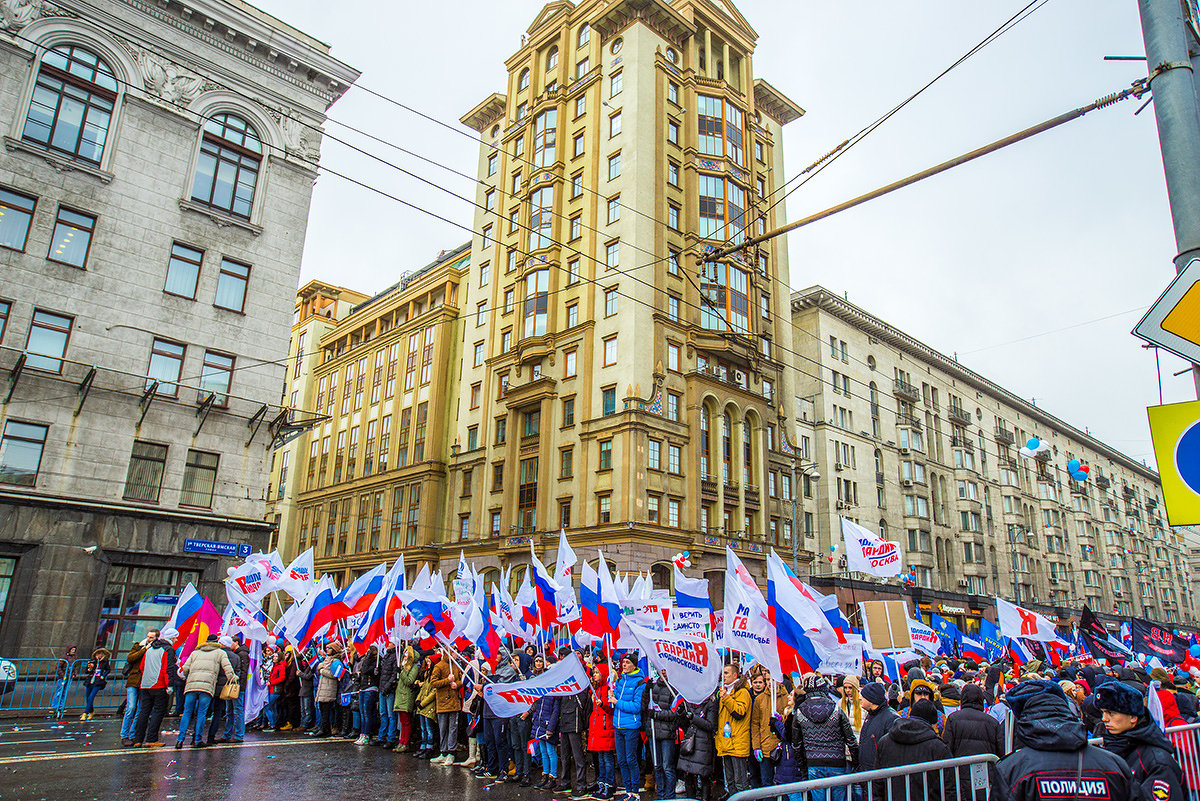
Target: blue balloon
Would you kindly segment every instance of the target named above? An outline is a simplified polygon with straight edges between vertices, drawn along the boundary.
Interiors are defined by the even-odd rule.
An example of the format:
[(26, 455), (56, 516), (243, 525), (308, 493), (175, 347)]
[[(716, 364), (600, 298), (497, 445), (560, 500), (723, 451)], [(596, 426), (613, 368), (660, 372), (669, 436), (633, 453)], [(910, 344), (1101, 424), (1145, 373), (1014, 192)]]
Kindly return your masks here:
[(1200, 659), (1200, 644), (1192, 644), (1189, 649), (1190, 655), (1195, 658)]
[(1075, 480), (1081, 482), (1085, 481), (1089, 474), (1080, 470), (1076, 470), (1071, 473), (1071, 477)]
[(1026, 447), (1031, 451), (1036, 450), (1040, 445), (1040, 441), (1036, 438), (1031, 438), (1026, 442)]
[(1077, 459), (1073, 459), (1067, 462), (1067, 468), (1068, 472), (1073, 473), (1077, 472), (1081, 466), (1081, 462)]

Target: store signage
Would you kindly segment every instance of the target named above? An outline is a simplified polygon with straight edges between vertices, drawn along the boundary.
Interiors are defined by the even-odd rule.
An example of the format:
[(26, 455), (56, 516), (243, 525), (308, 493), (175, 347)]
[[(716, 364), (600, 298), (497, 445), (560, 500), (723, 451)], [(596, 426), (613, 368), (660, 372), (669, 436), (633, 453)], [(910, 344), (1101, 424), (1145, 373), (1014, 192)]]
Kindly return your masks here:
[(945, 614), (960, 614), (962, 615), (969, 614), (968, 610), (962, 607), (954, 606), (949, 606), (943, 604), (939, 606), (940, 611)]
[(251, 552), (251, 546), (248, 544), (214, 541), (187, 539), (184, 546), (184, 552), (189, 552), (206, 554), (245, 557), (249, 556)]

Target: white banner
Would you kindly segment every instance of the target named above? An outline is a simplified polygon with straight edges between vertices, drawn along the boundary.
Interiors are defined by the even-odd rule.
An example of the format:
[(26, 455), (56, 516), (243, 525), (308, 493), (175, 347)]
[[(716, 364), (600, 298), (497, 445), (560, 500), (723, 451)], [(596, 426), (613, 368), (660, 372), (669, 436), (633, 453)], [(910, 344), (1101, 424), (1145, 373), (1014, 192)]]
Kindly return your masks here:
[(844, 644), (833, 644), (826, 647), (815, 638), (811, 641), (820, 659), (818, 670), (823, 674), (828, 676), (839, 675), (861, 675), (862, 669), (862, 660), (864, 643), (862, 638), (856, 635), (848, 635)]
[(1001, 637), (1030, 639), (1045, 642), (1053, 642), (1059, 639), (1054, 624), (1040, 614), (1008, 602), (996, 596), (997, 613)]
[(303, 600), (314, 585), (314, 551), (311, 547), (303, 553), (298, 555), (283, 572), (282, 578), (277, 582), (278, 588), (284, 591), (294, 599), (298, 601)]
[(937, 632), (930, 627), (909, 618), (908, 623), (913, 647), (922, 652), (932, 657), (939, 656), (940, 638)]
[(577, 656), (573, 654), (569, 658), (563, 659), (542, 674), (520, 682), (504, 684), (489, 683), (482, 688), (484, 699), (499, 718), (506, 718), (526, 712), (542, 696), (570, 696), (589, 689), (590, 683), (587, 674)]
[(898, 576), (902, 569), (902, 555), (899, 542), (885, 540), (873, 532), (854, 522), (840, 517), (849, 571), (861, 572), (878, 577), (891, 577)]
[(660, 632), (633, 624), (625, 623), (638, 644), (640, 651), (657, 670), (665, 672), (668, 683), (689, 703), (700, 704), (711, 696), (721, 678), (722, 662), (713, 646), (705, 637), (685, 632)]
[(713, 614), (712, 636), (714, 647), (721, 649), (726, 649), (724, 634), (724, 623), (725, 613), (723, 609), (721, 610), (716, 610)]
[(783, 680), (776, 639), (776, 629), (770, 618), (766, 602), (757, 586), (738, 557), (727, 546), (727, 566), (725, 594), (724, 647), (753, 657), (762, 662), (777, 680)]
[(674, 633), (690, 632), (702, 634), (707, 634), (711, 623), (711, 614), (708, 610), (693, 608), (672, 608), (668, 620), (668, 629)]

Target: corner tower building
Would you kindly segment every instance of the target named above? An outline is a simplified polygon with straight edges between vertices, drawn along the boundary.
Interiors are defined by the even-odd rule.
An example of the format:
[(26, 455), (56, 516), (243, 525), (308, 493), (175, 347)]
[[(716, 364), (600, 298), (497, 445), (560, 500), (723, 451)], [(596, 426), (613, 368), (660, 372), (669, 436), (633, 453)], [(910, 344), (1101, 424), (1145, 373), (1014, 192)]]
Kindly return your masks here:
[(523, 46), (507, 60), (507, 90), (487, 97), (461, 119), (481, 134), (478, 201), (464, 321), (463, 362), (448, 506), (455, 536), (481, 564), (527, 563), (530, 546), (553, 549), (563, 528), (582, 557), (594, 563), (597, 546), (622, 570), (651, 570), (659, 587), (669, 586), (671, 556), (687, 549), (700, 570), (723, 576), (726, 543), (758, 565), (771, 545), (790, 550), (792, 505), (767, 497), (767, 477), (791, 470), (792, 454), (782, 435), (794, 419), (792, 377), (783, 365), (791, 348), (788, 261), (781, 242), (746, 250), (718, 264), (703, 264), (705, 250), (772, 226), (786, 218), (776, 190), (783, 179), (782, 127), (803, 115), (802, 108), (752, 72), (756, 32), (730, 3), (710, 0), (589, 0), (546, 4), (523, 36)]

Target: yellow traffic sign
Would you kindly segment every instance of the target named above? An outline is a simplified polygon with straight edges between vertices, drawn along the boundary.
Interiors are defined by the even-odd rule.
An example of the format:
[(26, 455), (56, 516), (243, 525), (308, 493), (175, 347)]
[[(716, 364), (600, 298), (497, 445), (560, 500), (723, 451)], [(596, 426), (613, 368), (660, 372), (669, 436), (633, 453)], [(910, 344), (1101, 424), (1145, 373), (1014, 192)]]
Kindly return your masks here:
[(1168, 523), (1173, 526), (1200, 524), (1200, 401), (1189, 402), (1149, 407), (1147, 411), (1163, 491)]
[(1192, 259), (1177, 276), (1134, 329), (1132, 333), (1138, 337), (1174, 353), (1191, 362), (1200, 364), (1200, 259)]

